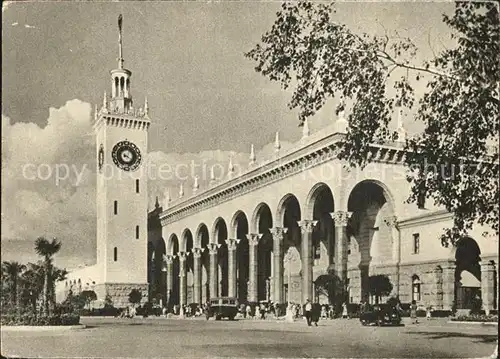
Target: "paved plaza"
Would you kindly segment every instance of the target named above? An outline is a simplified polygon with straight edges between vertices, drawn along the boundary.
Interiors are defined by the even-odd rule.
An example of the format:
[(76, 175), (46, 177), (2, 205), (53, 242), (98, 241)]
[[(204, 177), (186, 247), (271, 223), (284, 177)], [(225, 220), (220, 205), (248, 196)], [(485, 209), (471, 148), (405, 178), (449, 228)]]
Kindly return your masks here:
[(135, 358), (168, 357), (257, 357), (285, 357), (289, 358), (318, 357), (350, 358), (355, 357), (386, 358), (475, 358), (488, 357), (493, 353), (497, 338), (497, 326), (451, 324), (441, 320), (435, 320), (415, 325), (408, 323), (403, 327), (362, 327), (358, 320), (346, 320), (320, 321), (319, 327), (308, 327), (301, 321), (294, 323), (243, 320), (237, 321), (207, 321), (200, 319), (174, 319), (152, 318), (123, 319), (83, 318), (82, 323), (87, 325), (87, 329), (44, 331), (2, 331), (2, 355), (9, 357), (131, 357)]

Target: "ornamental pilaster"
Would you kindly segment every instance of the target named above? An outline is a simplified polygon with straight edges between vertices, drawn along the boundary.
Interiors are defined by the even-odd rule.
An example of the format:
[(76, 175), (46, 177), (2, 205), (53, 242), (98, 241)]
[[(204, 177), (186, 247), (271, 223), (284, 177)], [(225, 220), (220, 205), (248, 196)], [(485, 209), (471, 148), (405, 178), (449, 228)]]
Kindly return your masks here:
[(275, 227), (270, 230), (273, 237), (273, 279), (272, 283), (273, 291), (273, 298), (274, 302), (282, 303), (284, 302), (283, 291), (283, 243), (284, 237), (288, 231), (288, 228), (282, 227)]
[(236, 297), (236, 281), (237, 277), (236, 272), (236, 254), (237, 244), (241, 241), (238, 239), (227, 239), (226, 242), (228, 250), (228, 296), (232, 297)]
[(257, 302), (258, 298), (257, 287), (257, 277), (258, 271), (257, 264), (258, 266), (257, 253), (258, 253), (257, 246), (263, 234), (251, 233), (247, 235), (247, 237), (249, 244), (249, 273), (248, 294), (248, 298), (249, 302)]

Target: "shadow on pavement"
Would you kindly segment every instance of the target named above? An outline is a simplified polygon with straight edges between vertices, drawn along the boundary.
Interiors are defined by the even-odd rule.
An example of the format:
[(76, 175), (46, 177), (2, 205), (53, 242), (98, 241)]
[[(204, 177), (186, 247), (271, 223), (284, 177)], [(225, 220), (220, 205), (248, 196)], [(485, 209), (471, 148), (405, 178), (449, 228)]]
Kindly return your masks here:
[(476, 342), (487, 343), (494, 343), (498, 340), (497, 335), (493, 334), (471, 334), (456, 332), (435, 332), (417, 331), (413, 331), (406, 334), (425, 335), (430, 339), (458, 338), (466, 338), (477, 339)]

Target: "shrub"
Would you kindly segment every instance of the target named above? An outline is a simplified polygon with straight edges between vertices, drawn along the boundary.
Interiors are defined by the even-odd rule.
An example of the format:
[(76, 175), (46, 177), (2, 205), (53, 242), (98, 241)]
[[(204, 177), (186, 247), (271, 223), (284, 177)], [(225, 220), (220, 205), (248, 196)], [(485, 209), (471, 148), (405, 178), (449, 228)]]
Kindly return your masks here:
[(73, 314), (68, 314), (45, 316), (36, 316), (30, 313), (25, 313), (21, 315), (9, 314), (2, 314), (0, 318), (0, 324), (8, 326), (18, 325), (27, 326), (48, 326), (77, 325), (80, 321), (80, 316)]
[(468, 315), (463, 315), (450, 319), (453, 321), (477, 322), (498, 322), (498, 316), (497, 314), (493, 315), (492, 314), (488, 315), (482, 314), (472, 314)]

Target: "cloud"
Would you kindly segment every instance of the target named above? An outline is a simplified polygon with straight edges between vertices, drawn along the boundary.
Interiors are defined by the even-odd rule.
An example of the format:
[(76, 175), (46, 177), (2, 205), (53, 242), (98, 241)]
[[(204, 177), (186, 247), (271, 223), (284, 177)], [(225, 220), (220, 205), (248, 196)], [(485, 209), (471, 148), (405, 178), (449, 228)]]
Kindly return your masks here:
[(18, 22), (15, 22), (10, 25), (12, 26), (17, 26), (18, 24)]
[(35, 29), (38, 27), (30, 25), (29, 24), (25, 24), (24, 27), (26, 28)]
[[(13, 122), (9, 117), (2, 115), (2, 257), (21, 261), (36, 260), (32, 244), (38, 236), (56, 237), (63, 242), (62, 250), (56, 258), (58, 265), (73, 267), (79, 264), (95, 262), (96, 234), (96, 172), (95, 139), (92, 135), (91, 104), (73, 99), (60, 108), (50, 108), (47, 123), (44, 127), (28, 122)], [(210, 179), (210, 168), (214, 166), (214, 172), (219, 181), (227, 178), (229, 158), (232, 159), (235, 175), (248, 169), (250, 147), (247, 153), (216, 150), (203, 151), (198, 153), (167, 153), (160, 151), (151, 151), (148, 157), (150, 167), (148, 185), (148, 201), (151, 210), (157, 195), (162, 202), (168, 189), (174, 199), (178, 197), (179, 185), (183, 183), (186, 197), (191, 194), (195, 175), (199, 177), (200, 191), (208, 186)], [(262, 162), (274, 156), (274, 144), (270, 143), (261, 149), (255, 149), (257, 162)], [(290, 143), (281, 141), (282, 152), (291, 147)], [(60, 179), (55, 178), (58, 170)]]

